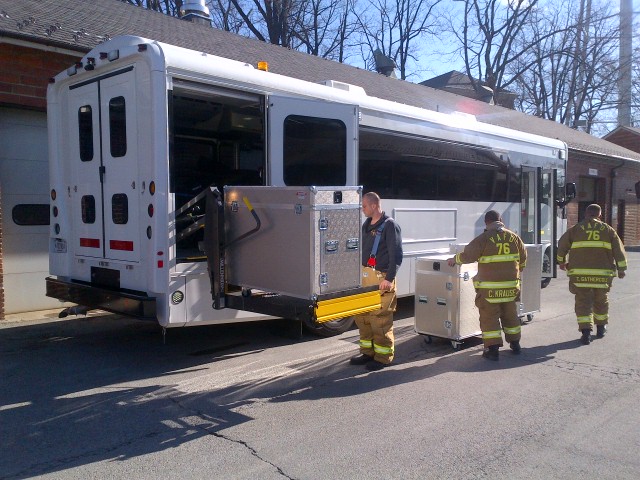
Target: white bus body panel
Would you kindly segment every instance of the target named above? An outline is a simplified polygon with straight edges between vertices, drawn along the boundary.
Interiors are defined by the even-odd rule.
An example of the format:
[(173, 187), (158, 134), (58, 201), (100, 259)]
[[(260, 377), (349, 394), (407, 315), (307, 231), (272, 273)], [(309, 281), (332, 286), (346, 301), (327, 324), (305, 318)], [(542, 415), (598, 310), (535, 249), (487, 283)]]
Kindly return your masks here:
[[(357, 185), (357, 162), (358, 114), (360, 127), (376, 128), (442, 140), (520, 152), (548, 158), (548, 168), (556, 168), (566, 156), (566, 145), (559, 141), (478, 122), (473, 117), (445, 114), (367, 96), (362, 89), (344, 90), (258, 70), (244, 63), (136, 37), (124, 36), (106, 42), (85, 56), (98, 59), (103, 52), (119, 51), (119, 60), (112, 63), (100, 59), (94, 72), (79, 71), (76, 77), (61, 72), (50, 87), (48, 97), (52, 187), (58, 192), (61, 215), (50, 227), (50, 274), (63, 278), (91, 282), (91, 267), (119, 270), (121, 288), (143, 292), (157, 300), (157, 319), (164, 326), (230, 322), (261, 317), (254, 314), (227, 309), (219, 311), (213, 310), (205, 263), (175, 264), (175, 240), (166, 233), (174, 231), (173, 195), (169, 190), (169, 155), (167, 90), (173, 88), (173, 78), (262, 95), (270, 100), (270, 121), (280, 126), (284, 117), (290, 113), (335, 116), (336, 110), (345, 119), (354, 147), (348, 149), (347, 185)], [(402, 200), (383, 200), (383, 208), (397, 219), (403, 231), (405, 259), (399, 273), (399, 294), (406, 295), (414, 293), (415, 258), (456, 243), (468, 242), (482, 231), (480, 214), (490, 208), (501, 211), (508, 227), (516, 231), (520, 219), (519, 204), (506, 203)], [(103, 137), (104, 193), (99, 200), (104, 202), (105, 219), (103, 252), (79, 244), (79, 238), (94, 238), (100, 225), (81, 225), (81, 198), (100, 188), (98, 171), (77, 161), (69, 164), (68, 157), (79, 158), (77, 132), (68, 132), (58, 126), (77, 117), (77, 109), (83, 104), (102, 109), (102, 125), (108, 125), (109, 98), (123, 95), (132, 109), (127, 114), (127, 152), (123, 157), (113, 158), (108, 153), (109, 141)], [(281, 159), (282, 149), (273, 138), (282, 138), (281, 131), (269, 131), (268, 181), (273, 185), (283, 185)], [(127, 194), (129, 201), (129, 221), (125, 224), (112, 223), (110, 203), (117, 194)], [(104, 101), (99, 106), (91, 82), (70, 91), (68, 86), (101, 78), (99, 82)], [(171, 304), (171, 295), (179, 289), (188, 299), (180, 304)], [(99, 152), (99, 132), (94, 129), (94, 152)], [(56, 253), (60, 240), (66, 240), (67, 252)], [(132, 65), (131, 72), (108, 77), (112, 73)], [(151, 181), (155, 182), (157, 192), (152, 196), (148, 189)], [(149, 203), (154, 205), (154, 216), (150, 217), (147, 211)], [(61, 233), (55, 233), (54, 223), (60, 227)], [(152, 231), (150, 240), (146, 234), (148, 226)]]

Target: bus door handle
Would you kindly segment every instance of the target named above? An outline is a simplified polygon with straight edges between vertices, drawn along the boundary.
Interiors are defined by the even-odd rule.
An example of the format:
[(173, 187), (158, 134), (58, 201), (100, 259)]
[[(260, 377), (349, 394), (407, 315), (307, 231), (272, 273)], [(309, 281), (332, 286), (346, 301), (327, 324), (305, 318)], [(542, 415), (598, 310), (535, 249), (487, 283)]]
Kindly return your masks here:
[(99, 168), (99, 172), (100, 182), (103, 183), (104, 183), (104, 175), (105, 177), (106, 170), (105, 166), (100, 166)]

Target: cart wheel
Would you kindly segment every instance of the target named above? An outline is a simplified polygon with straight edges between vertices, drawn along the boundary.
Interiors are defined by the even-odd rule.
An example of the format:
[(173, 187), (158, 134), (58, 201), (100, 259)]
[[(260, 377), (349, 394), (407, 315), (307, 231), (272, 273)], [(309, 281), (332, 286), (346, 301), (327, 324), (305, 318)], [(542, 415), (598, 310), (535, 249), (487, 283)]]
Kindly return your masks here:
[(425, 336), (424, 340), (426, 344), (431, 344), (433, 342), (433, 338), (429, 335)]
[(451, 344), (454, 350), (458, 350), (460, 349), (462, 344), (461, 342), (451, 341)]
[(527, 317), (527, 322), (531, 322), (533, 319), (533, 314), (528, 314)]

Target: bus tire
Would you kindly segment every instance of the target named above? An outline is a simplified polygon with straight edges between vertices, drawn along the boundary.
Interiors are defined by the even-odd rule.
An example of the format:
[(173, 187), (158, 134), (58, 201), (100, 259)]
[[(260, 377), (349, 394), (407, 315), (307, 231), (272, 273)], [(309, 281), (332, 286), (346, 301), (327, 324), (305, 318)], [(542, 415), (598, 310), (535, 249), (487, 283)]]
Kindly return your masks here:
[(314, 335), (321, 337), (329, 337), (341, 334), (349, 330), (353, 327), (355, 320), (354, 316), (351, 316), (319, 324), (312, 320), (307, 320), (303, 321), (303, 325), (306, 330)]

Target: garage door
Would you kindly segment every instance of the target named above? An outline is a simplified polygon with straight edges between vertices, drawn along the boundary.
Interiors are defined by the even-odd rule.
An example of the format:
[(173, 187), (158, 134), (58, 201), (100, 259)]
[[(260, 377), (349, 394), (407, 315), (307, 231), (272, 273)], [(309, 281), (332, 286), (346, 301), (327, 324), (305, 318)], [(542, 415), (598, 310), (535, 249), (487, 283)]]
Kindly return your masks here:
[(3, 275), (5, 303), (5, 314), (60, 307), (60, 302), (45, 296), (45, 278), (48, 273), (48, 226), (49, 194), (46, 113), (0, 107), (0, 178), (2, 211)]

